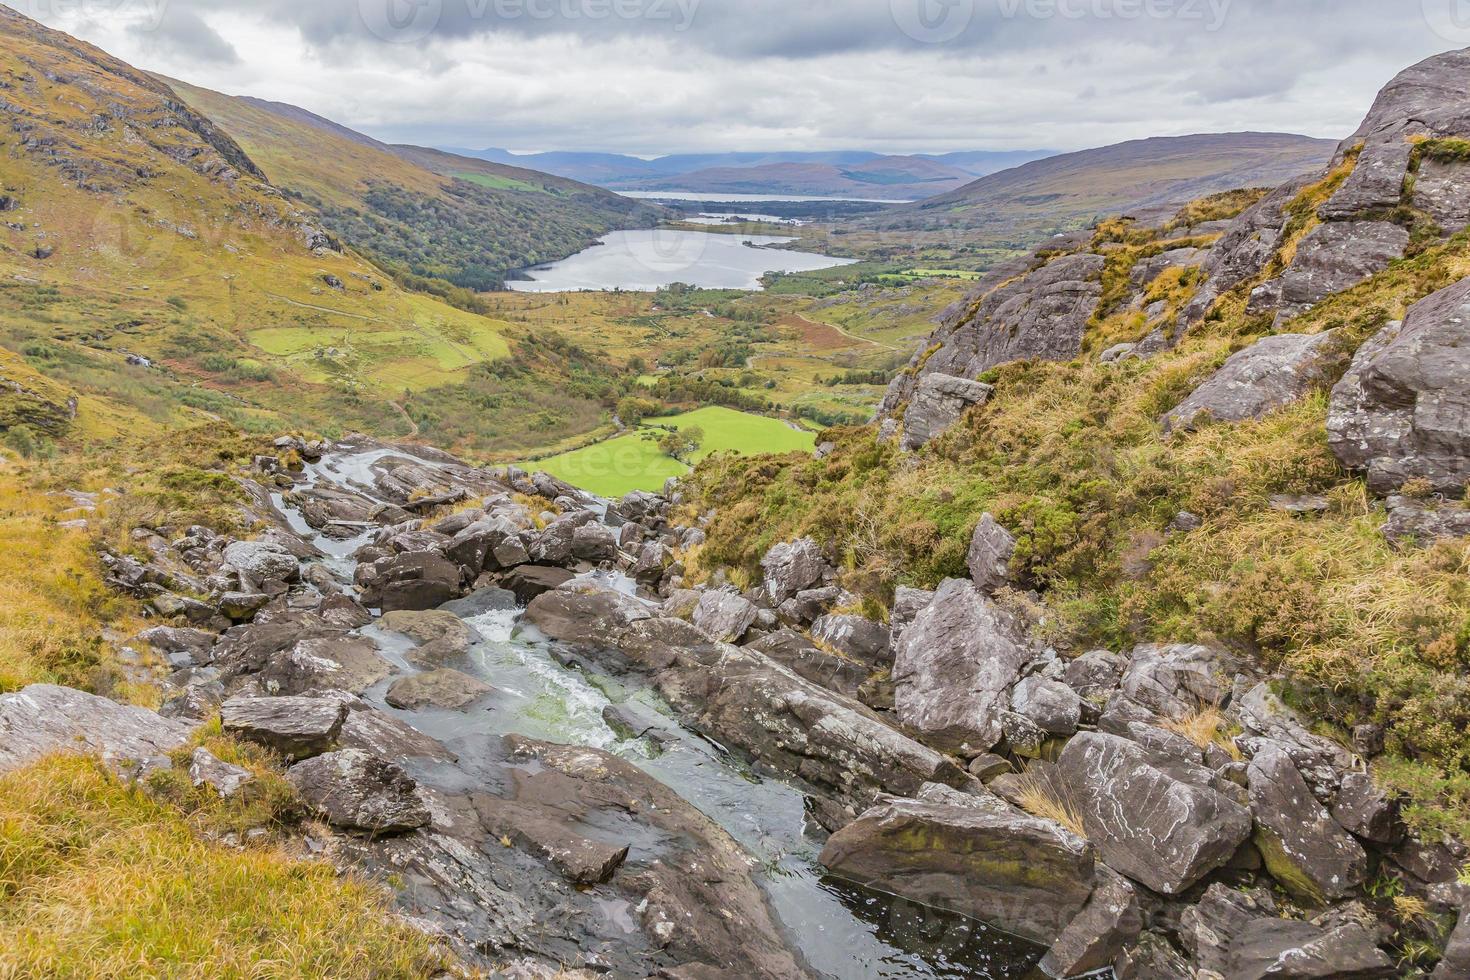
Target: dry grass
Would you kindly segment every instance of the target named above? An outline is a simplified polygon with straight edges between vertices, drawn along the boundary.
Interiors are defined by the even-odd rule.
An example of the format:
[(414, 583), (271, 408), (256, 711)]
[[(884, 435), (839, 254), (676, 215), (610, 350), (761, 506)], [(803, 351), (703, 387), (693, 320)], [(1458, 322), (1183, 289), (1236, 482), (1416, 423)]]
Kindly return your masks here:
[(299, 862), (271, 848), (234, 850), (200, 841), (176, 810), (117, 780), (99, 764), (85, 759), (57, 758), (0, 778), (0, 933), (0, 977), (128, 977), (135, 976), (268, 978), (425, 977), (443, 967), (442, 956), (430, 940), (392, 918), (385, 894), (362, 880), (340, 877), (326, 864)]
[(1087, 835), (1080, 811), (1064, 791), (1053, 785), (1052, 781), (1031, 772), (1021, 774), (1019, 781), (1020, 785), (1017, 799), (1022, 809), (1036, 817), (1052, 821), (1059, 824), (1077, 836), (1086, 839)]
[(1225, 719), (1218, 707), (1210, 706), (1201, 708), (1182, 718), (1165, 721), (1163, 727), (1186, 738), (1203, 751), (1214, 745), (1221, 748), (1238, 762), (1244, 757), (1233, 739), (1225, 730)]

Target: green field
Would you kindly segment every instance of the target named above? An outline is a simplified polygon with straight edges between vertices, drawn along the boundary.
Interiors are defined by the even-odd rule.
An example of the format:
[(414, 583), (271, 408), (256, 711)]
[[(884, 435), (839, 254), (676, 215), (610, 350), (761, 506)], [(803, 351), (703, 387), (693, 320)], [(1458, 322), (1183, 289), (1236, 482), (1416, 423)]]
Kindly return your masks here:
[(634, 490), (659, 490), (669, 477), (682, 475), (689, 470), (685, 465), (660, 453), (656, 445), (659, 427), (684, 428), (697, 425), (705, 431), (704, 445), (694, 457), (696, 461), (718, 451), (732, 451), (748, 455), (812, 450), (815, 440), (813, 433), (794, 430), (782, 421), (720, 407), (710, 407), (683, 414), (653, 420), (636, 431), (598, 444), (533, 463), (523, 464), (529, 470), (541, 470), (600, 496), (615, 498)]
[(461, 172), (454, 175), (459, 178), (478, 185), (492, 189), (513, 190), (534, 193), (546, 193), (544, 188), (530, 183), (512, 178), (490, 174)]

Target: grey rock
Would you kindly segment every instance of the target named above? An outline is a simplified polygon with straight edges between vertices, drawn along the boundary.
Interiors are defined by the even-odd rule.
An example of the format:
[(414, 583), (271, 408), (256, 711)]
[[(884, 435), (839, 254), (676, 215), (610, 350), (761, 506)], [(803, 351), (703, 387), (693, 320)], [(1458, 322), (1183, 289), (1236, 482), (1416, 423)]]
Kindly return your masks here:
[(459, 596), (462, 592), (459, 568), (439, 555), (431, 553), (406, 553), (376, 561), (368, 566), (359, 566), (356, 575), (364, 604), (381, 608), (385, 612), (400, 610), (423, 610), (434, 609)]
[(1114, 974), (1117, 980), (1199, 980), (1199, 975), (1191, 966), (1187, 958), (1174, 947), (1165, 936), (1155, 932), (1145, 932), (1134, 945), (1122, 951), (1113, 964)]
[(230, 619), (237, 621), (248, 621), (271, 600), (267, 594), (252, 592), (228, 592), (221, 595), (216, 601), (221, 613)]
[(388, 690), (384, 698), (389, 705), (403, 710), (416, 711), (433, 708), (451, 711), (463, 711), (493, 692), (490, 686), (457, 670), (442, 668), (399, 679)]
[(341, 728), (337, 741), (338, 747), (356, 749), (380, 758), (397, 759), (422, 759), (453, 762), (457, 758), (441, 743), (388, 713), (361, 701), (349, 703), (349, 712)]
[(1251, 832), (1251, 816), (1247, 809), (1216, 790), (1184, 781), (1159, 767), (1144, 748), (1128, 740), (1101, 733), (1082, 732), (1069, 741), (1057, 762), (1058, 776), (1104, 864), (1166, 896), (1179, 894), (1210, 872), (1225, 865)]
[(700, 598), (693, 615), (694, 625), (718, 642), (738, 642), (755, 622), (759, 610), (753, 603), (736, 593), (719, 590), (707, 592)]
[(936, 593), (932, 590), (922, 590), (900, 585), (896, 590), (894, 602), (890, 614), (890, 625), (893, 643), (896, 645), (904, 630), (908, 628), (921, 611), (933, 601)]
[(967, 557), (967, 566), (975, 585), (984, 593), (991, 594), (1010, 582), (1010, 563), (1016, 547), (1016, 539), (988, 513), (982, 516), (973, 533)]
[(1005, 806), (993, 807), (896, 798), (881, 803), (830, 837), (819, 862), (837, 876), (929, 905), (961, 913), (1039, 943), (1052, 943), (1083, 908), (1091, 894), (1095, 866), (1092, 846), (1058, 825)]
[(1178, 720), (1202, 708), (1221, 704), (1231, 689), (1232, 681), (1240, 665), (1238, 659), (1221, 647), (1199, 644), (1143, 645), (1133, 651), (1130, 665), (1121, 680), (1122, 691), (1132, 700), (1159, 715)]
[(1314, 796), (1289, 756), (1284, 751), (1269, 748), (1258, 752), (1249, 764), (1250, 804), (1256, 823), (1255, 841), (1272, 876), (1292, 893), (1311, 901), (1342, 898), (1363, 883), (1367, 873), (1367, 856), (1362, 846), (1339, 826)]
[[(434, 610), (400, 610), (387, 613), (377, 622), (381, 629), (407, 636), (418, 646), (406, 656), (415, 664), (421, 666), (438, 666), (464, 656), (473, 644), (482, 639), (480, 633), (449, 609)], [(489, 598), (497, 598), (493, 592)]]
[(289, 582), (299, 578), (300, 568), (297, 558), (277, 544), (261, 541), (244, 541), (231, 543), (223, 551), (224, 560), (250, 582), (257, 584), (273, 580)]
[(1123, 673), (1128, 668), (1128, 661), (1123, 657), (1105, 650), (1093, 650), (1067, 663), (1063, 677), (1067, 686), (1085, 698), (1106, 699), (1119, 687)]
[(799, 593), (819, 585), (831, 569), (817, 544), (812, 538), (802, 538), (791, 542), (775, 545), (762, 559), (761, 564), (764, 574), (764, 587), (772, 603), (779, 606)]
[(986, 404), (994, 391), (993, 387), (973, 380), (942, 374), (926, 374), (919, 381), (905, 415), (901, 448), (907, 451), (915, 451), (945, 432), (971, 407)]
[(1284, 184), (1237, 217), (1209, 252), (1200, 270), (1206, 281), (1181, 312), (1181, 323), (1189, 326), (1203, 319), (1219, 298), (1237, 286), (1260, 275), (1272, 260), (1283, 241), (1287, 217), (1285, 210), (1306, 184), (1317, 178), (1313, 175)]
[(289, 759), (303, 759), (329, 750), (334, 746), (347, 714), (346, 703), (336, 698), (278, 697), (274, 698), (234, 698), (221, 705), (221, 724), (225, 732), (274, 749)]
[(206, 748), (200, 745), (192, 755), (189, 768), (189, 776), (195, 788), (209, 785), (222, 797), (229, 798), (255, 778), (249, 770), (221, 761)]
[(1396, 546), (1416, 545), (1426, 547), (1440, 540), (1470, 537), (1470, 507), (1459, 501), (1423, 501), (1396, 495), (1386, 501), (1389, 517), (1382, 530), (1386, 538)]
[(1330, 506), (1330, 501), (1325, 497), (1318, 495), (1291, 495), (1279, 494), (1268, 497), (1268, 504), (1273, 510), (1293, 514), (1305, 514), (1326, 512)]
[(1329, 444), (1339, 460), (1349, 469), (1366, 472), (1370, 489), (1382, 494), (1396, 490), (1409, 480), (1424, 479), (1437, 491), (1454, 498), (1463, 497), (1470, 474), (1470, 323), (1470, 278), (1433, 294), (1412, 307), (1401, 324), (1391, 324), (1359, 349), (1348, 372), (1334, 389), (1328, 419)]
[(887, 666), (891, 659), (891, 633), (888, 627), (860, 616), (848, 614), (829, 614), (819, 618), (812, 624), (811, 633), (813, 638), (846, 656), (875, 668)]
[(393, 673), (393, 666), (381, 656), (375, 643), (366, 637), (337, 635), (304, 639), (297, 643), (287, 652), (274, 656), (264, 668), (253, 676), (260, 690), (273, 694), (296, 695), (317, 691), (339, 691), (361, 693)]
[(1397, 799), (1380, 788), (1368, 772), (1354, 772), (1346, 773), (1342, 778), (1340, 788), (1331, 806), (1332, 817), (1340, 826), (1360, 839), (1384, 845), (1392, 845), (1402, 837), (1403, 829), (1399, 822), (1399, 808)]
[(1066, 737), (1075, 734), (1082, 718), (1083, 703), (1078, 694), (1065, 684), (1036, 675), (1031, 675), (1021, 680), (1011, 692), (1011, 706), (1014, 711), (1026, 717), (1048, 735)]
[(187, 742), (195, 726), (137, 707), (131, 707), (66, 687), (37, 684), (9, 694), (0, 694), (0, 772), (11, 772), (54, 753), (93, 753), (114, 764), (134, 762), (170, 753)]
[(388, 834), (412, 830), (430, 823), (429, 811), (418, 794), (416, 782), (396, 765), (354, 749), (344, 749), (297, 763), (287, 771), (286, 777), (304, 801), (333, 826), (376, 834)]
[(1327, 799), (1343, 774), (1358, 768), (1358, 761), (1352, 753), (1335, 742), (1309, 731), (1299, 717), (1272, 692), (1268, 684), (1262, 683), (1249, 690), (1235, 705), (1235, 711), (1248, 736), (1237, 741), (1251, 751), (1259, 744), (1265, 747), (1285, 749), (1301, 775), (1314, 787), (1319, 799)]
[(1285, 334), (1269, 336), (1231, 356), (1219, 370), (1161, 420), (1166, 432), (1192, 429), (1203, 420), (1235, 422), (1258, 418), (1298, 400), (1323, 378), (1324, 352), (1329, 349), (1333, 335), (1329, 332), (1315, 335)]
[(1421, 163), (1414, 185), (1414, 205), (1429, 213), (1445, 233), (1453, 235), (1470, 225), (1470, 169), (1463, 161), (1442, 161), (1426, 157)]
[(1308, 311), (1323, 299), (1352, 287), (1387, 268), (1391, 262), (1403, 256), (1409, 244), (1409, 231), (1399, 225), (1384, 221), (1327, 222), (1313, 229), (1298, 246), (1296, 256), (1282, 278), (1280, 307), (1277, 318), (1278, 327)]
[(1470, 906), (1465, 906), (1460, 910), (1457, 924), (1449, 937), (1441, 961), (1430, 976), (1432, 980), (1458, 980), (1465, 977), (1470, 977), (1470, 910)]
[(529, 604), (523, 622), (535, 627), (549, 638), (578, 647), (603, 648), (614, 646), (618, 637), (633, 623), (654, 617), (654, 609), (646, 603), (618, 592), (604, 590), (576, 591), (563, 589), (542, 594)]
[(151, 628), (139, 634), (139, 638), (168, 659), (171, 664), (176, 667), (208, 665), (213, 659), (213, 649), (218, 637), (214, 634), (203, 630), (160, 626)]
[(1086, 905), (1056, 940), (1041, 961), (1040, 968), (1047, 976), (1065, 978), (1086, 976), (1108, 968), (1123, 949), (1133, 943), (1142, 931), (1143, 919), (1134, 887), (1126, 880), (1103, 865), (1098, 865), (1095, 888)]
[(937, 747), (975, 755), (991, 750), (1002, 736), (1001, 716), (1008, 707), (1007, 691), (1031, 656), (1014, 621), (968, 581), (952, 580), (943, 583), (933, 602), (920, 613), (899, 641), (892, 673), (898, 719)]
[(805, 679), (848, 697), (857, 698), (871, 671), (868, 667), (843, 656), (824, 651), (811, 643), (807, 638), (792, 630), (780, 629), (747, 645), (753, 650), (790, 669)]
[(779, 605), (778, 614), (786, 622), (802, 627), (808, 626), (829, 609), (838, 603), (843, 594), (842, 590), (834, 586), (804, 590)]
[(523, 605), (528, 604), (539, 595), (558, 589), (574, 578), (574, 574), (566, 569), (546, 565), (529, 564), (519, 566), (508, 573), (502, 581), (506, 588), (514, 594), (517, 601)]
[(591, 562), (611, 561), (617, 557), (617, 537), (612, 529), (600, 524), (590, 523), (574, 529), (572, 551), (574, 557)]
[(988, 753), (977, 757), (971, 761), (967, 769), (970, 774), (983, 782), (988, 782), (998, 777), (1015, 771), (1011, 763), (1006, 759), (1000, 756)]

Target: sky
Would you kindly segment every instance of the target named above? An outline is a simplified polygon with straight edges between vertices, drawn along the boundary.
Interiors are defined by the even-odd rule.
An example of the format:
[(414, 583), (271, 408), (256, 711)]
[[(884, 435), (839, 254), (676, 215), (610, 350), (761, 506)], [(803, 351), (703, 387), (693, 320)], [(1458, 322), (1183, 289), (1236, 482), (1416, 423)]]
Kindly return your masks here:
[(224, 92), (292, 103), (384, 140), (447, 147), (609, 151), (647, 156), (678, 152), (863, 149), (891, 153), (1034, 149), (1074, 150), (1152, 136), (1247, 130), (1295, 132), (1340, 139), (1356, 128), (1378, 89), (1404, 67), (1441, 51), (1470, 45), (1470, 0), (3, 0), (22, 13), (91, 42), (137, 66)]

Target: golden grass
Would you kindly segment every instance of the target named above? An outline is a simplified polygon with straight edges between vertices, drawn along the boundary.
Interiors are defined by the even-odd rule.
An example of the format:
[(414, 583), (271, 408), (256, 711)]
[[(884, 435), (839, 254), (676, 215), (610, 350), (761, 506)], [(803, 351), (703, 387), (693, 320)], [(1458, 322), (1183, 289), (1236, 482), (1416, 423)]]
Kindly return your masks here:
[(1244, 757), (1232, 739), (1224, 730), (1226, 726), (1224, 717), (1218, 707), (1210, 706), (1201, 708), (1181, 718), (1166, 720), (1162, 726), (1188, 739), (1200, 749), (1204, 751), (1213, 745), (1221, 748), (1238, 762)]
[(0, 977), (56, 977), (385, 978), (430, 976), (444, 967), (444, 955), (424, 936), (392, 918), (385, 893), (360, 879), (340, 877), (326, 864), (299, 862), (273, 848), (235, 850), (199, 840), (179, 812), (122, 783), (99, 763), (81, 758), (52, 758), (23, 771), (0, 777), (0, 958)]
[(1049, 781), (1031, 772), (1025, 772), (1019, 778), (1017, 800), (1022, 809), (1033, 816), (1058, 823), (1077, 836), (1086, 839), (1087, 835), (1082, 817), (1076, 805), (1061, 791)]

